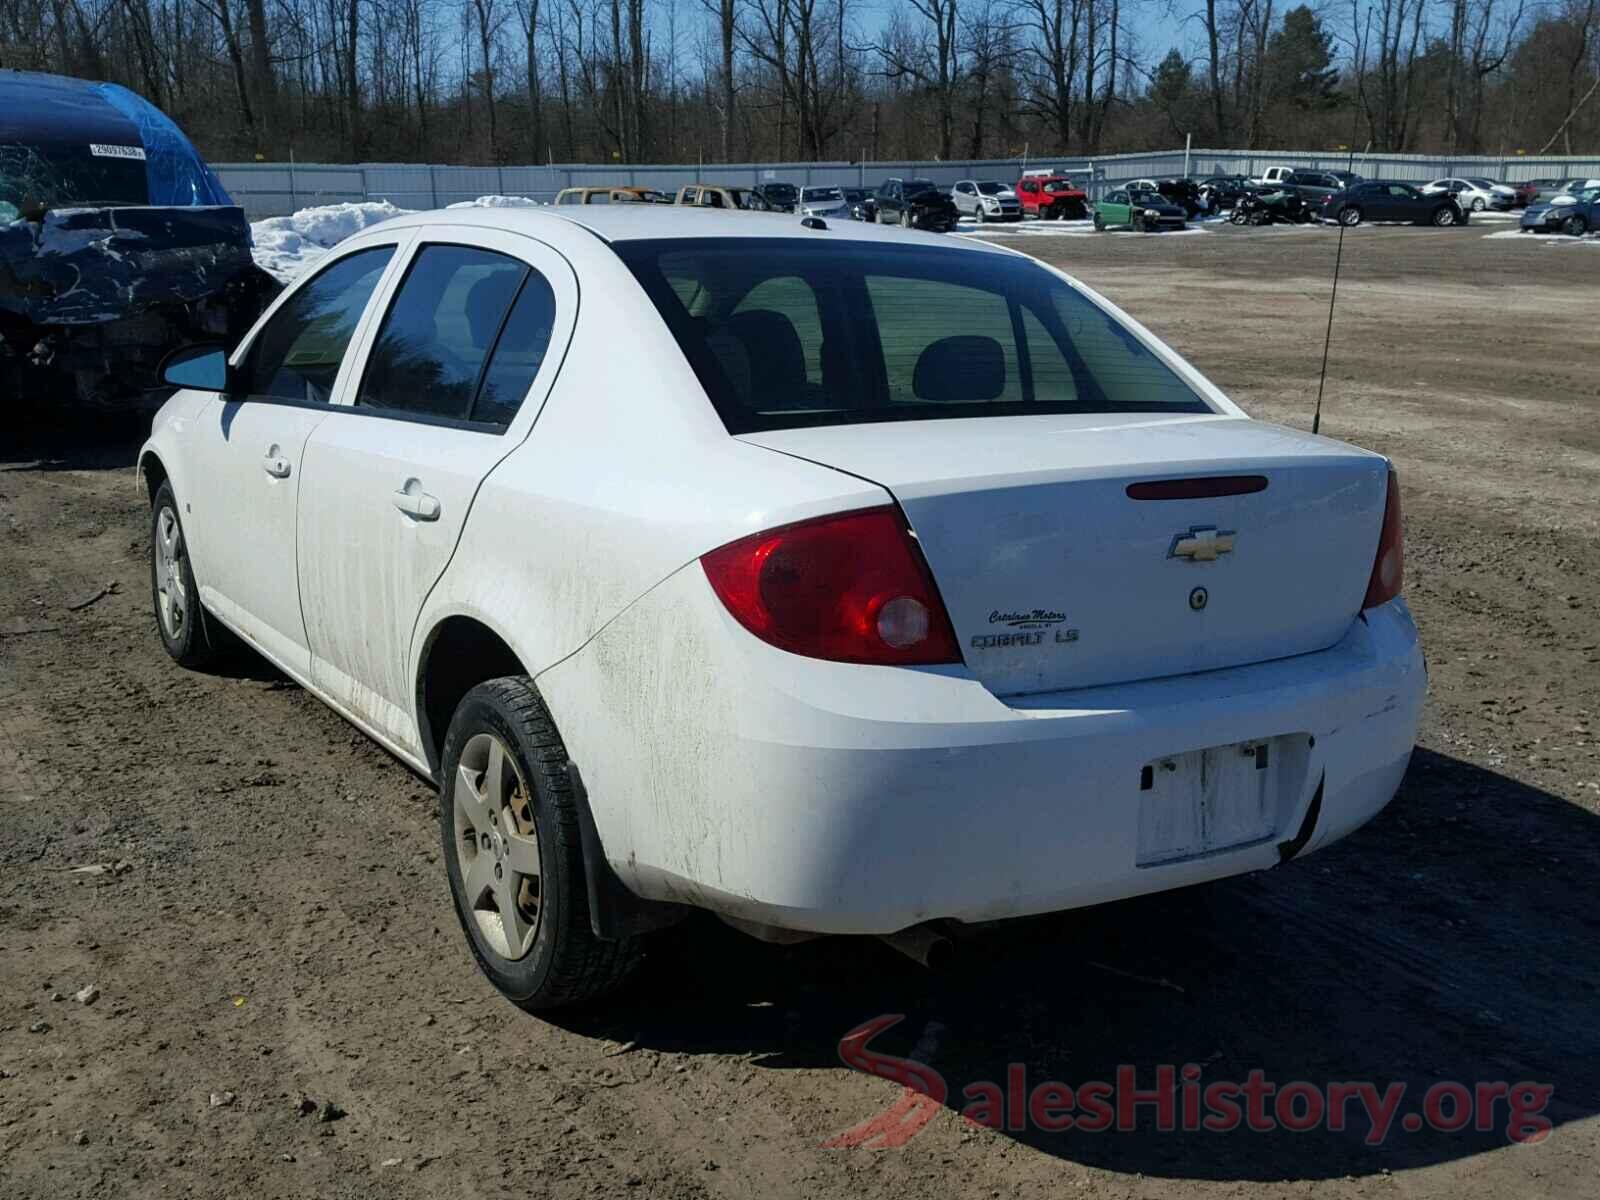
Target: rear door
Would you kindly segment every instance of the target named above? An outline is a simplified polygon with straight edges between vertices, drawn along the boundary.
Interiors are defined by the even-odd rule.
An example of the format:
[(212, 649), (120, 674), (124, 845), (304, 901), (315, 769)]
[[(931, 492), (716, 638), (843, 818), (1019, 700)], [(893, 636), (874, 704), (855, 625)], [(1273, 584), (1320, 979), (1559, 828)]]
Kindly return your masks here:
[(203, 603), (302, 680), (309, 673), (309, 652), (295, 578), (295, 532), (305, 444), (349, 382), (353, 346), (372, 299), (406, 234), (365, 244), (322, 265), (310, 279), (286, 295), (234, 361), (241, 381), (236, 395), (215, 397), (194, 424), (190, 444), (195, 495), (180, 498)]
[(383, 314), (367, 330), (349, 403), (330, 412), (307, 444), (298, 523), (299, 583), (312, 659), (312, 678), (331, 698), (411, 753), (420, 753), (408, 661), (415, 624), (424, 601), (451, 557), (481, 481), (530, 432), (574, 327), (577, 282), (565, 259), (536, 240), (494, 230), (433, 228), (417, 240)]

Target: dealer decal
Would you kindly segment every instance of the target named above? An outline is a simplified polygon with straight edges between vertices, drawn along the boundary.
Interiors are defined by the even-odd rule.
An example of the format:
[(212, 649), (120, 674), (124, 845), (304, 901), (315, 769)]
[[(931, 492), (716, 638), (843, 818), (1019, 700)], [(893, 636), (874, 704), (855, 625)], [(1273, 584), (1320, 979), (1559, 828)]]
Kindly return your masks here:
[(130, 159), (142, 161), (146, 160), (146, 153), (142, 146), (135, 146), (108, 144), (92, 144), (88, 145), (92, 156)]

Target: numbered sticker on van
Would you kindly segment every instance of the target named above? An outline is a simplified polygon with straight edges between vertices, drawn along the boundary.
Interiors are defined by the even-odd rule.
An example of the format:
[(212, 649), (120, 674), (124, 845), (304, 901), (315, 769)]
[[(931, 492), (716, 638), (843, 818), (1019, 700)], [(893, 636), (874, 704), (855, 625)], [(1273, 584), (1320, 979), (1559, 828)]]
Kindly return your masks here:
[(97, 157), (107, 157), (133, 159), (142, 161), (146, 160), (146, 153), (142, 146), (136, 146), (105, 144), (89, 144), (90, 154)]

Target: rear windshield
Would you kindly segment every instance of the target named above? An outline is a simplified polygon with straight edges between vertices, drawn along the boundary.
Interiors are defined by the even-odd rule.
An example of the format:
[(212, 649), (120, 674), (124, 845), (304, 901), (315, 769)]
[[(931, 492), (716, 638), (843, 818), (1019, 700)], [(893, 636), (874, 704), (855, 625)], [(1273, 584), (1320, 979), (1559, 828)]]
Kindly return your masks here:
[(1207, 404), (1130, 331), (1056, 275), (1024, 257), (951, 248), (846, 242), (828, 246), (808, 239), (647, 239), (613, 245), (660, 312), (731, 433), (885, 421), (1066, 413), (1209, 412)]
[(117, 205), (145, 205), (150, 202), (146, 166), (141, 149), (137, 157), (93, 153), (89, 145), (74, 145), (8, 143), (0, 146), (0, 204), (15, 212), (37, 205), (47, 209), (71, 207), (101, 207)]

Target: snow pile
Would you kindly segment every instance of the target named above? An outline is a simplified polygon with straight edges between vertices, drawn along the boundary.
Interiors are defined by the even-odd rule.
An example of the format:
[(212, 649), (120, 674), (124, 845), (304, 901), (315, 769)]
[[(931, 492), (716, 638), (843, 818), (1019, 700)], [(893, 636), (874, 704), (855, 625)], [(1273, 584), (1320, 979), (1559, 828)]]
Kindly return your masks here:
[(1484, 240), (1517, 240), (1529, 245), (1560, 246), (1581, 246), (1600, 247), (1600, 236), (1595, 233), (1574, 237), (1557, 232), (1536, 233), (1519, 229), (1502, 231), (1484, 235)]
[(390, 218), (407, 214), (410, 210), (398, 208), (388, 201), (328, 205), (304, 209), (289, 216), (269, 218), (253, 223), (254, 257), (257, 265), (283, 282), (288, 282), (345, 238)]
[(533, 207), (544, 206), (542, 202), (522, 196), (487, 195), (472, 200), (453, 203), (446, 207), (450, 209), (520, 207)]

